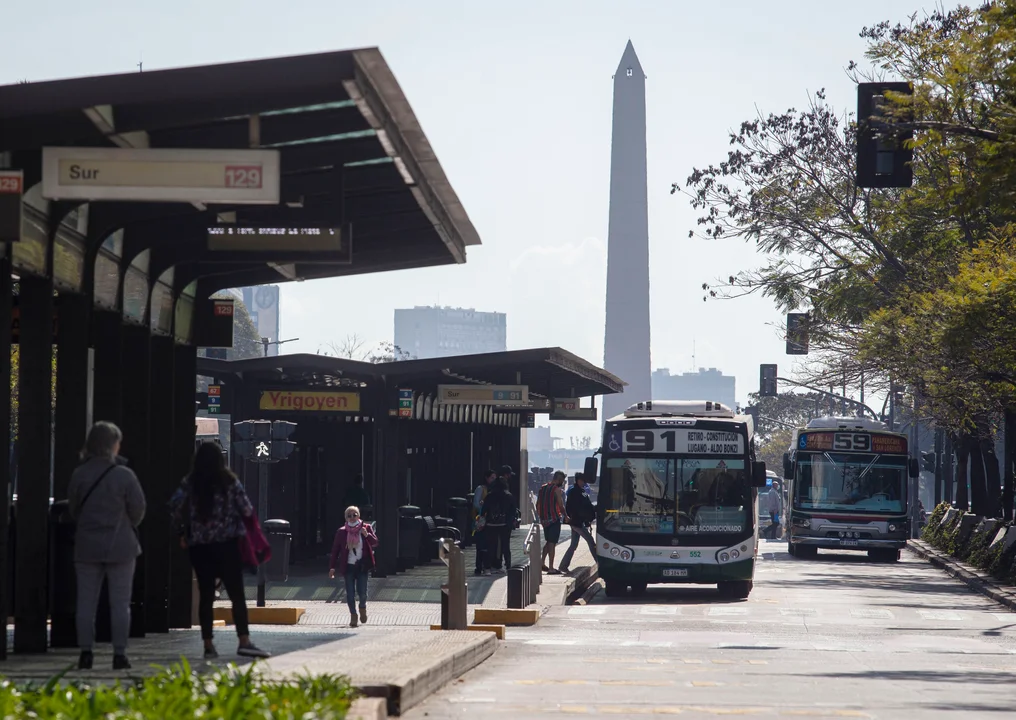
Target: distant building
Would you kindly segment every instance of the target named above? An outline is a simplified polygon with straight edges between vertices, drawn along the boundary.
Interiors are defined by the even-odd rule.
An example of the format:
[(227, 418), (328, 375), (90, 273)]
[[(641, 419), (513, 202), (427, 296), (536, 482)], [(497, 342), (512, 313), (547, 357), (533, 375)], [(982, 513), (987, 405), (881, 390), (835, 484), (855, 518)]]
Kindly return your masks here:
[(662, 368), (652, 372), (652, 399), (665, 400), (707, 400), (721, 402), (732, 409), (736, 407), (735, 396), (735, 377), (723, 375), (721, 371), (715, 368), (701, 368), (696, 372), (689, 372), (672, 376), (668, 368)]
[(550, 427), (540, 427), (532, 428), (527, 430), (527, 447), (530, 452), (548, 452), (556, 450), (562, 438), (552, 436)]
[[(280, 339), (281, 324), (280, 307), (280, 287), (276, 285), (264, 285), (260, 286), (239, 288), (242, 300), (260, 337), (268, 338), (270, 342), (275, 343)], [(269, 344), (268, 349), (268, 356), (275, 356), (279, 354), (279, 344)]]
[(443, 307), (418, 306), (411, 309), (396, 309), (394, 319), (394, 344), (411, 357), (420, 359), (505, 351), (507, 347), (506, 340), (506, 314), (494, 312), (481, 312), (471, 309)]

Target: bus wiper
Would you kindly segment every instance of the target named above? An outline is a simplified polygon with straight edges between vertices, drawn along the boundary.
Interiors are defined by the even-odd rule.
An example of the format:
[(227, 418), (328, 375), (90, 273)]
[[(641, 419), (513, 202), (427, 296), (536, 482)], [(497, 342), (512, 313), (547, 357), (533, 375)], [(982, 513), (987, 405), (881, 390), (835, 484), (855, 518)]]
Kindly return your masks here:
[(823, 455), (828, 461), (830, 463), (834, 466), (834, 468), (838, 467), (838, 463), (835, 462), (832, 458), (828, 452), (824, 452)]
[(858, 477), (858, 480), (862, 479), (869, 471), (874, 465), (880, 459), (881, 455), (876, 455), (872, 461), (865, 467)]

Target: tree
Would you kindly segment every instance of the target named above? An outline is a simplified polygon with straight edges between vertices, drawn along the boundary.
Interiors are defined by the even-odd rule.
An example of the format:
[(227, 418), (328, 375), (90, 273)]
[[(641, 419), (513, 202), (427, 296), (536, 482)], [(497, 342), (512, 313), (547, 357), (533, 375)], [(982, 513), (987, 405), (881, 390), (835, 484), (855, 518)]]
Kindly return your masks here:
[(592, 442), (591, 438), (587, 436), (570, 437), (571, 450), (585, 451), (590, 449)]
[[(992, 457), (984, 455), (999, 412), (1012, 413), (1011, 382), (1004, 369), (1016, 341), (1008, 313), (995, 324), (962, 300), (974, 282), (986, 289), (973, 294), (986, 309), (1007, 301), (1006, 290), (990, 283), (977, 265), (997, 271), (1011, 259), (1016, 159), (1012, 140), (1016, 126), (1016, 60), (1010, 50), (1016, 38), (1016, 18), (1010, 1), (911, 18), (907, 24), (882, 23), (862, 31), (871, 68), (863, 72), (855, 62), (849, 68), (858, 81), (900, 76), (914, 84), (913, 97), (891, 95), (883, 118), (892, 134), (916, 130), (913, 188), (865, 190), (854, 185), (855, 123), (828, 107), (820, 90), (805, 110), (757, 116), (729, 135), (732, 147), (725, 162), (692, 171), (686, 184), (693, 207), (700, 209), (699, 227), (706, 238), (738, 237), (755, 243), (768, 258), (761, 269), (733, 274), (719, 288), (703, 285), (708, 297), (736, 297), (757, 292), (773, 299), (782, 310), (808, 309), (810, 342), (816, 352), (805, 373), (809, 385), (857, 384), (863, 371), (868, 388), (883, 392), (898, 382), (909, 386), (938, 422), (952, 431), (973, 465), (978, 511), (992, 511)], [(978, 462), (986, 462), (982, 489)]]
[(367, 361), (376, 364), (386, 363), (414, 359), (412, 355), (393, 343), (385, 341), (380, 343), (367, 357)]
[(354, 333), (345, 337), (340, 343), (331, 342), (326, 345), (324, 352), (319, 348), (318, 352), (323, 355), (349, 359), (361, 361), (366, 359), (369, 353), (365, 346), (366, 342), (358, 334)]

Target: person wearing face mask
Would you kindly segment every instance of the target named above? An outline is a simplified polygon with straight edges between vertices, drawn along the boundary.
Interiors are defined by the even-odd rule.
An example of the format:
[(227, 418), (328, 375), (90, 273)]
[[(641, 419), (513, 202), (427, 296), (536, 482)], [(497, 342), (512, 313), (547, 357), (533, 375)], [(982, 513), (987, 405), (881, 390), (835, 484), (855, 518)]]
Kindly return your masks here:
[[(351, 615), (350, 627), (357, 627), (359, 622), (367, 623), (366, 609), (368, 574), (375, 564), (374, 549), (379, 543), (373, 528), (361, 520), (359, 507), (351, 506), (345, 510), (346, 523), (336, 531), (330, 561), (329, 578), (335, 578), (337, 570), (345, 578), (346, 599)], [(359, 617), (357, 616), (356, 595), (359, 595)]]

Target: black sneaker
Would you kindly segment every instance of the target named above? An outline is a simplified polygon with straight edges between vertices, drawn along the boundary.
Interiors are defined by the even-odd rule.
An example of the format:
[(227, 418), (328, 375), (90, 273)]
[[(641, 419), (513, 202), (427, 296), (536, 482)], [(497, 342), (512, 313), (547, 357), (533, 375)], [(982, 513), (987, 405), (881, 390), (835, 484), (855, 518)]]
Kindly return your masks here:
[(203, 656), (205, 660), (214, 660), (219, 658), (219, 655), (216, 649), (214, 648), (206, 648), (204, 651)]
[(359, 611), (359, 619), (362, 624), (366, 624), (368, 619), (367, 614), (366, 606), (360, 606)]
[(238, 647), (237, 654), (244, 657), (266, 659), (271, 657), (270, 653), (259, 648), (252, 644)]
[(131, 665), (128, 659), (125, 655), (114, 655), (113, 660), (113, 666), (112, 664), (114, 670), (126, 670), (131, 669)]
[(78, 668), (80, 670), (91, 670), (93, 667), (94, 657), (92, 651), (82, 651), (79, 657)]

